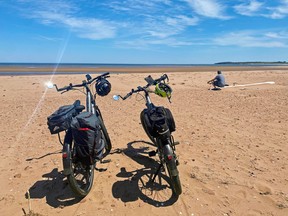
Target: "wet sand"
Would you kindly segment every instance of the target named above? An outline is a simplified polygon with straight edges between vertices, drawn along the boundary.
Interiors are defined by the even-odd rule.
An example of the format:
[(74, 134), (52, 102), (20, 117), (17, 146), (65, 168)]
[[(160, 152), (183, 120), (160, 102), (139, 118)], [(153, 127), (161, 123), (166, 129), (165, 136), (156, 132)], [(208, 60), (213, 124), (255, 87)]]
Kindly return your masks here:
[(63, 66), (59, 67), (37, 67), (33, 68), (29, 67), (19, 67), (13, 66), (9, 67), (5, 66), (0, 67), (0, 72), (14, 72), (21, 73), (25, 74), (25, 72), (35, 72), (42, 73), (40, 72), (57, 73), (57, 72), (62, 73), (68, 72), (75, 73), (81, 73), (90, 72), (88, 73), (97, 72), (97, 73), (101, 72), (126, 73), (145, 73), (164, 72), (162, 73), (171, 72), (211, 72), (219, 70), (226, 71), (253, 71), (258, 70), (262, 71), (273, 70), (288, 70), (288, 65), (276, 66), (238, 66), (216, 65), (212, 66), (173, 66), (169, 67), (165, 66), (161, 66), (155, 67), (156, 66), (138, 67), (129, 66), (125, 67), (102, 67), (104, 66), (98, 67), (67, 67)]

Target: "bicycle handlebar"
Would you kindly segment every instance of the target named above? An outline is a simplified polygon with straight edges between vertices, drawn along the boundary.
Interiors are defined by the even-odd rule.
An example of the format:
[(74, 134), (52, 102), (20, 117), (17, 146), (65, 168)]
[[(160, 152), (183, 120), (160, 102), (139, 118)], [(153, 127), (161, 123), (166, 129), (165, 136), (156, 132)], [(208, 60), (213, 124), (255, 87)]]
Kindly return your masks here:
[(169, 78), (167, 74), (165, 74), (163, 75), (159, 78), (154, 80), (151, 76), (150, 74), (148, 77), (144, 78), (145, 80), (148, 84), (144, 86), (139, 86), (138, 85), (137, 90), (132, 89), (128, 94), (127, 92), (127, 95), (123, 97), (120, 94), (119, 97), (123, 100), (125, 100), (130, 97), (133, 93), (137, 93), (141, 91), (143, 91), (147, 92), (146, 88), (147, 89), (150, 86), (155, 85), (161, 82), (162, 81), (164, 81), (164, 84), (166, 79), (168, 83), (169, 82)]
[(92, 83), (96, 80), (96, 81), (110, 77), (109, 74), (111, 73), (107, 72), (105, 73), (104, 73), (92, 79), (91, 78), (91, 77), (88, 73), (86, 76), (87, 81), (85, 80), (82, 81), (82, 84), (74, 84), (74, 86), (71, 82), (69, 85), (70, 86), (61, 87), (63, 88), (58, 88), (58, 87), (55, 83), (54, 85), (55, 87), (58, 92), (65, 91), (65, 90), (68, 91), (74, 88), (81, 87), (83, 87)]

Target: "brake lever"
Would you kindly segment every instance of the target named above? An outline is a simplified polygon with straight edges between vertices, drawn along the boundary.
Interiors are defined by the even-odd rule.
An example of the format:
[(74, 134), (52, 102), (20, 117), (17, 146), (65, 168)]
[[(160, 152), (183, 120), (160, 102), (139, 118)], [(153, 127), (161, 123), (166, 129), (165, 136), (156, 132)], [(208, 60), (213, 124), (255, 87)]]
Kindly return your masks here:
[(169, 84), (169, 78), (167, 74), (162, 75), (165, 76), (164, 81), (165, 84), (165, 77), (166, 79)]
[(131, 92), (130, 92), (124, 97), (123, 98), (120, 96), (123, 100), (125, 100), (132, 95), (135, 91), (136, 90), (132, 89)]
[(70, 90), (65, 90), (67, 91), (62, 91), (61, 94), (63, 94), (69, 91)]

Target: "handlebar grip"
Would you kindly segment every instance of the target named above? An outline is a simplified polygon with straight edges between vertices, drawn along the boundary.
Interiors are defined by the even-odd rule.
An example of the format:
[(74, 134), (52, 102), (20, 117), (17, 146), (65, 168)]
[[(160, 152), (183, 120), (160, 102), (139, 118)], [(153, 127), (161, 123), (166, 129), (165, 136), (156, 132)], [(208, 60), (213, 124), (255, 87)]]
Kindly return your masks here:
[(86, 83), (90, 84), (96, 80), (97, 81), (102, 80), (102, 79), (110, 77), (111, 76), (107, 76), (111, 73), (110, 72), (106, 72), (96, 77), (91, 80), (90, 80)]
[(63, 91), (67, 90), (65, 91), (68, 91), (72, 89), (72, 83), (70, 83), (69, 86), (61, 87), (63, 88), (58, 88), (58, 87), (55, 83), (54, 85), (56, 88), (57, 92)]
[(131, 92), (130, 92), (125, 96), (121, 98), (124, 100), (125, 100), (132, 95), (135, 91), (136, 90), (132, 89)]
[(132, 92), (129, 93), (121, 99), (125, 100), (132, 95)]
[(100, 75), (101, 77), (106, 76), (110, 74), (110, 72), (106, 72), (106, 73)]
[(56, 89), (58, 92), (61, 91), (67, 90), (69, 86), (61, 87), (63, 88), (58, 88), (56, 84), (55, 85)]

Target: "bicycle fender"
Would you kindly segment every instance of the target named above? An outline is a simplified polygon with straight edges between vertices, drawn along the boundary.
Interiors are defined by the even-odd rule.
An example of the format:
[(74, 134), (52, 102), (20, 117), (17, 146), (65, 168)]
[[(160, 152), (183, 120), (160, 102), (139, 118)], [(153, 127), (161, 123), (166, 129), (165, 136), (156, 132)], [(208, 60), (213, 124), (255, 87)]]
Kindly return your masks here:
[(170, 145), (168, 144), (167, 144), (163, 146), (163, 152), (165, 160), (167, 167), (169, 170), (171, 175), (173, 176), (177, 176), (179, 174), (176, 163), (175, 155)]
[(71, 155), (70, 144), (66, 143), (64, 143), (62, 153), (63, 170), (63, 174), (66, 176), (71, 174), (72, 172), (72, 159)]

